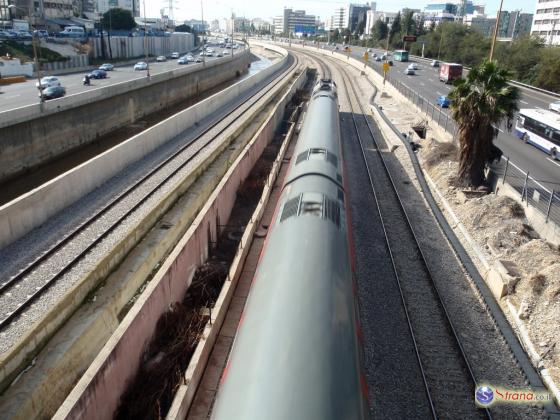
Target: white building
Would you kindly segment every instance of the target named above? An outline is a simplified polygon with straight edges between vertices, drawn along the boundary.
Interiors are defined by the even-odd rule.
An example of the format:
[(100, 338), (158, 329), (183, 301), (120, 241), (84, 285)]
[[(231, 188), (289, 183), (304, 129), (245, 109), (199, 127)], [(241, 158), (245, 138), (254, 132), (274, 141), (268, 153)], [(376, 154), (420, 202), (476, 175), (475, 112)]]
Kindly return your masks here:
[(531, 29), (531, 34), (539, 36), (548, 44), (555, 45), (560, 45), (560, 0), (546, 1), (540, 0), (536, 0), (536, 8)]
[(273, 33), (278, 35), (283, 33), (283, 22), (284, 20), (283, 16), (277, 16), (273, 18)]
[(134, 16), (139, 17), (139, 4), (138, 0), (97, 0), (95, 3), (97, 13), (102, 14), (106, 12), (111, 8), (119, 8), (129, 10)]
[(366, 24), (364, 34), (367, 35), (371, 35), (371, 29), (379, 19), (380, 20), (386, 23), (390, 27), (394, 20), (397, 15), (397, 12), (386, 12), (369, 10), (366, 15)]

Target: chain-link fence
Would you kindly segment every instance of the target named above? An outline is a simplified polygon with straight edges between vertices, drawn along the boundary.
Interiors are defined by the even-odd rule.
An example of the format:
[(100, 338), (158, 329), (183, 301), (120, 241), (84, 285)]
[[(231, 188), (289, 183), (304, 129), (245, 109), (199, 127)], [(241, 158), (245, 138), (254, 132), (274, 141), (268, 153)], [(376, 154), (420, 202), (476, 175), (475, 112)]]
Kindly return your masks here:
[[(516, 165), (510, 162), (509, 158), (502, 156), (499, 162), (491, 165), (489, 176), (497, 181), (497, 185), (507, 183), (515, 190), (519, 193), (522, 202), (527, 205), (535, 208), (544, 215), (547, 223), (550, 222), (560, 226), (560, 191), (550, 190), (545, 187)], [(457, 126), (451, 116), (446, 113), (438, 106), (430, 101), (395, 78), (387, 74), (386, 81), (390, 83), (404, 96), (420, 109), (419, 110), (451, 135), (455, 136), (457, 130)], [(381, 69), (368, 63), (372, 68), (380, 74), (382, 74)]]

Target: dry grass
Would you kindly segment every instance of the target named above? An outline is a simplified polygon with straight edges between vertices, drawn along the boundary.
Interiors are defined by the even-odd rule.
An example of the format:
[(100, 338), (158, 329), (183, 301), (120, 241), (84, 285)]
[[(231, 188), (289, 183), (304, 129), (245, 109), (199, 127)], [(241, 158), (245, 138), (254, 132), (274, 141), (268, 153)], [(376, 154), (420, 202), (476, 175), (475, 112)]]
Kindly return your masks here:
[(455, 144), (449, 143), (439, 143), (424, 155), (424, 163), (426, 167), (431, 168), (436, 166), (440, 163), (444, 161), (457, 161), (457, 148)]
[(545, 288), (546, 284), (546, 277), (542, 274), (536, 274), (529, 279), (529, 285), (531, 290), (534, 295), (541, 295)]

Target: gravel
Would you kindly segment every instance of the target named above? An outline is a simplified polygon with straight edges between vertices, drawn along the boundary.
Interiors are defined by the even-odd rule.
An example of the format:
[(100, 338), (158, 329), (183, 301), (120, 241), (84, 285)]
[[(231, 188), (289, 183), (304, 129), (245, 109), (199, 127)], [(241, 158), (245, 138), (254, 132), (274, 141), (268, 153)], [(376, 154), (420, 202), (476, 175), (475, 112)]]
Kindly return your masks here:
[[(49, 220), (49, 221), (0, 251), (1, 279), (8, 279), (12, 277), (49, 249), (66, 234), (73, 231), (94, 213), (124, 189), (147, 173), (166, 157), (170, 156), (183, 145), (192, 141), (205, 127), (213, 122), (220, 121), (237, 109), (245, 99), (260, 89), (253, 89), (225, 108), (199, 121), (197, 127), (188, 131), (155, 150), (141, 160), (131, 165), (96, 189)], [(48, 312), (72, 287), (122, 240), (173, 188), (177, 183), (182, 181), (217, 145), (213, 144), (184, 167), (155, 194), (143, 202), (141, 206), (78, 263), (62, 277), (7, 327), (0, 334), (0, 353), (6, 353), (28, 329)], [(153, 188), (184, 160), (189, 158), (204, 142), (200, 140), (193, 144), (194, 148), (183, 151), (180, 155), (83, 232), (53, 255), (16, 285), (0, 296), (1, 319), (3, 318), (90, 243), (107, 229), (110, 225), (135, 204), (143, 200), (145, 193)], [(208, 135), (222, 131), (215, 127)]]
[[(437, 224), (422, 196), (420, 188), (415, 179), (414, 172), (405, 149), (401, 147), (393, 154), (386, 154), (391, 172), (426, 257), (427, 261), (476, 376), (479, 381), (511, 388), (527, 388), (526, 378), (517, 364), (490, 314), (481, 300), (471, 280), (463, 269)], [(355, 141), (344, 139), (344, 149), (349, 183), (357, 261), (357, 278), (359, 287), (362, 321), (364, 331), (366, 367), (370, 391), (378, 398), (371, 399), (373, 418), (426, 418), (420, 415), (402, 416), (389, 411), (401, 409), (410, 401), (421, 401), (423, 397), (419, 395), (408, 398), (404, 395), (414, 387), (417, 392), (421, 387), (410, 382), (414, 377), (408, 369), (401, 371), (385, 368), (382, 362), (372, 366), (371, 361), (386, 358), (403, 357), (400, 350), (406, 350), (406, 335), (391, 324), (391, 328), (382, 329), (388, 318), (382, 308), (389, 306), (393, 311), (391, 321), (395, 321), (397, 301), (375, 295), (391, 289), (390, 273), (384, 260), (388, 257), (374, 252), (381, 250), (378, 214), (368, 201), (363, 170), (359, 171), (359, 161)], [(543, 411), (538, 407), (511, 405), (492, 408), (492, 416), (497, 419), (536, 419), (545, 417)], [(373, 90), (362, 78), (355, 77), (353, 82), (363, 94), (363, 104), (367, 102)], [(391, 343), (381, 341), (388, 345), (378, 354), (372, 354), (379, 341), (391, 334), (400, 338)], [(381, 385), (388, 376), (397, 377), (401, 375), (400, 389), (388, 388)], [(464, 401), (474, 406), (473, 395), (471, 391), (465, 395), (457, 395), (457, 403)], [(403, 398), (395, 403), (401, 407), (392, 407), (388, 400), (396, 393)], [(384, 285), (376, 288), (371, 283), (379, 278), (379, 273), (383, 273)], [(463, 415), (452, 410), (446, 414), (445, 418), (459, 418)], [(345, 111), (343, 94), (339, 92), (341, 112)], [(343, 121), (343, 130), (349, 134), (347, 121)], [(413, 362), (409, 360), (409, 366), (413, 369)]]

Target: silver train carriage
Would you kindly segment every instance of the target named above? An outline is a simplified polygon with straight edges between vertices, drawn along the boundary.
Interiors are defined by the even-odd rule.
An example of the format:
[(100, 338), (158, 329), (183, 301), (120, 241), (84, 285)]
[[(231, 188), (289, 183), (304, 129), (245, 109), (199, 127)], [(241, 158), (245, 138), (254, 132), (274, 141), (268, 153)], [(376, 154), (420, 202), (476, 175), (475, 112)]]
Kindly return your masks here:
[(213, 410), (212, 419), (275, 420), (323, 420), (360, 419), (367, 418), (367, 390), (361, 368), (361, 349), (351, 261), (346, 212), (336, 85), (331, 80), (321, 80), (315, 86), (292, 160), (252, 285)]

